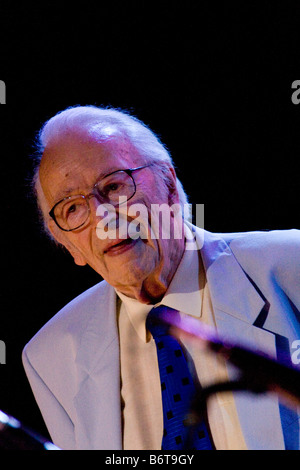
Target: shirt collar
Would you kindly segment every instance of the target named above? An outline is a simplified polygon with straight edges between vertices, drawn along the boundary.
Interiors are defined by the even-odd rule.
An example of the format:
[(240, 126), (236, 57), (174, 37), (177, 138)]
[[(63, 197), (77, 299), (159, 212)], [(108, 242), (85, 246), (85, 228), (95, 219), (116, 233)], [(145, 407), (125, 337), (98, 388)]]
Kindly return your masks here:
[(197, 317), (201, 317), (203, 289), (205, 282), (204, 271), (199, 250), (193, 250), (185, 249), (184, 253), (176, 272), (162, 300), (158, 303), (154, 305), (144, 304), (123, 294), (118, 291), (116, 293), (124, 304), (128, 316), (135, 330), (140, 338), (146, 342), (146, 329), (145, 324), (147, 316), (151, 309), (162, 304), (179, 311)]

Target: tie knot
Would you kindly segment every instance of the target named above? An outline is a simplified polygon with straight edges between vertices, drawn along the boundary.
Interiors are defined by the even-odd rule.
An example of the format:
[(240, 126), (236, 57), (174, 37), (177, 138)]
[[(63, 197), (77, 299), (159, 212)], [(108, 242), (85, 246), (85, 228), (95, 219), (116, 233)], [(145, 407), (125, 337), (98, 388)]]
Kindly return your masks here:
[(147, 317), (146, 323), (146, 327), (150, 332), (154, 338), (160, 336), (168, 334), (170, 326), (166, 322), (166, 316), (175, 315), (179, 315), (178, 311), (169, 307), (162, 305), (158, 307), (154, 307), (149, 313)]

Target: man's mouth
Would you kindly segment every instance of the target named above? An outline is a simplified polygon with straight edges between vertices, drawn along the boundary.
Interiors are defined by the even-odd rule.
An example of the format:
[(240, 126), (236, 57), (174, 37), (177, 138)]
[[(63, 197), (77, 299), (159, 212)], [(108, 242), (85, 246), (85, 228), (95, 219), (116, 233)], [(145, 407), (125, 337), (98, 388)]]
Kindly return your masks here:
[(130, 249), (137, 243), (139, 239), (136, 239), (128, 238), (124, 240), (123, 240), (113, 243), (104, 250), (104, 254), (109, 256), (113, 256), (121, 254)]

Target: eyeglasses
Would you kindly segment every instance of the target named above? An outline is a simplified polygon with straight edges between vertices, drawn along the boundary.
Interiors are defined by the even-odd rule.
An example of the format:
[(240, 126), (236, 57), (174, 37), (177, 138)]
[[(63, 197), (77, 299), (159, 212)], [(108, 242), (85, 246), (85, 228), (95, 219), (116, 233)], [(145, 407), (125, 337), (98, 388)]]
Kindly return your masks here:
[(130, 169), (117, 170), (105, 176), (96, 182), (91, 192), (87, 195), (78, 194), (66, 197), (55, 204), (49, 213), (50, 216), (61, 230), (68, 232), (78, 229), (84, 225), (89, 219), (91, 211), (89, 201), (90, 197), (96, 197), (101, 204), (109, 203), (115, 207), (120, 206), (120, 197), (123, 203), (131, 199), (136, 192), (136, 185), (132, 173), (138, 170), (151, 166), (151, 164), (146, 165)]

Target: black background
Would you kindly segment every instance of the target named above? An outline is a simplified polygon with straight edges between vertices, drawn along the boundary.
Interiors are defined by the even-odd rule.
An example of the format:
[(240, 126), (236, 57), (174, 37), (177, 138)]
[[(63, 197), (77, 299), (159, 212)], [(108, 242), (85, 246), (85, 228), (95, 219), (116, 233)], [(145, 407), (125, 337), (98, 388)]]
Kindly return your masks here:
[(297, 2), (282, 1), (202, 2), (185, 0), (153, 2), (76, 2), (72, 4), (48, 2), (37, 4), (2, 1), (0, 8), (0, 79), (6, 82), (7, 104), (0, 106), (1, 229), (1, 296), (0, 339), (6, 343), (7, 363), (0, 366), (0, 408), (43, 434), (47, 434), (21, 365), (21, 351), (25, 344), (44, 323), (72, 298), (100, 280), (90, 269), (75, 266), (71, 258), (51, 244), (40, 231), (33, 204), (28, 195), (27, 180), (30, 174), (32, 145), (36, 132), (47, 118), (68, 106), (90, 104), (119, 107), (131, 111), (154, 130), (171, 151), (178, 173), (192, 203), (205, 203), (205, 229), (222, 232), (299, 228), (298, 194), (300, 139), (300, 107), (291, 102), (292, 82), (300, 78), (300, 10)]

